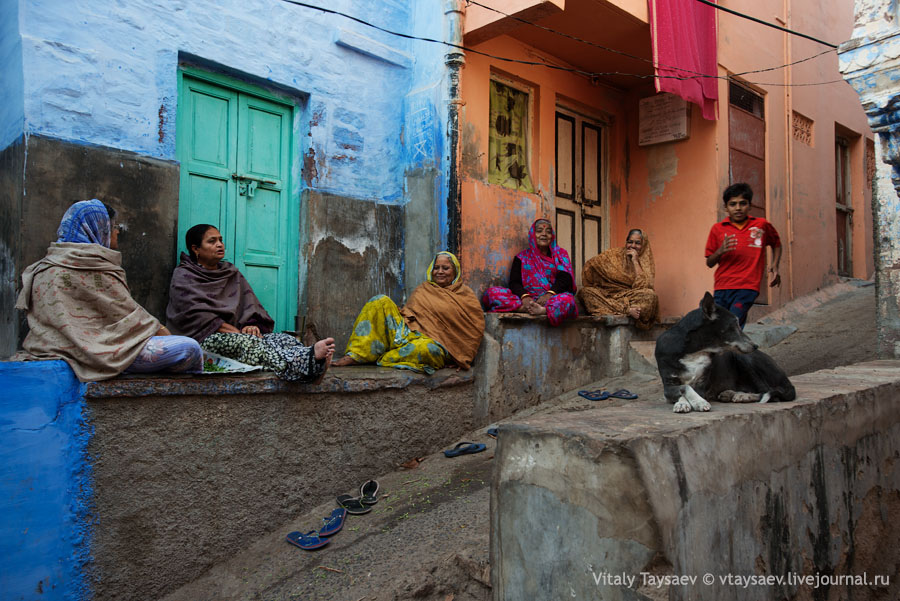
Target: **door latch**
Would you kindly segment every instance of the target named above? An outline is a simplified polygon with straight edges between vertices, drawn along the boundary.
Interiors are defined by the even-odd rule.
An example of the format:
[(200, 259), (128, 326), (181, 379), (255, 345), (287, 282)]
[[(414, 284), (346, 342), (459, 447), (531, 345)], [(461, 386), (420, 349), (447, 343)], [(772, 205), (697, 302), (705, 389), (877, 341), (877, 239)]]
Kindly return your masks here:
[(260, 184), (272, 186), (276, 186), (279, 184), (276, 181), (263, 179), (247, 175), (241, 175), (237, 173), (232, 173), (231, 177), (238, 182), (238, 193), (241, 195), (247, 196), (247, 198), (253, 198), (257, 188)]
[(255, 191), (258, 185), (257, 181), (252, 180), (246, 181), (246, 180), (240, 182), (238, 186), (238, 191), (240, 195), (244, 195), (249, 198), (253, 198), (255, 194)]

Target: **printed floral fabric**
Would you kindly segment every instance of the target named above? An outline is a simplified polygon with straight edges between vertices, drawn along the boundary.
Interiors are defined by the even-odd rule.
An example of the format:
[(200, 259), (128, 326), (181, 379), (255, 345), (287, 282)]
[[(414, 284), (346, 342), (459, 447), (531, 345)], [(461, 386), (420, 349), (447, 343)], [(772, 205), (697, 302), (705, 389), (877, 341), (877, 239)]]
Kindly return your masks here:
[[(573, 269), (567, 251), (556, 244), (555, 231), (551, 235), (550, 256), (543, 255), (538, 247), (535, 235), (535, 228), (538, 223), (547, 219), (538, 219), (532, 225), (529, 231), (529, 248), (519, 253), (517, 257), (521, 263), (521, 272), (522, 284), (529, 295), (536, 299), (550, 289), (554, 283), (557, 272), (563, 271), (569, 274), (572, 279), (572, 289), (575, 290)], [(508, 288), (494, 286), (487, 288), (482, 297), (482, 304), (488, 312), (511, 312), (519, 310), (521, 306), (521, 299)], [(567, 292), (554, 295), (546, 304), (548, 320), (551, 326), (560, 326), (564, 321), (579, 316), (574, 294)]]
[(376, 363), (381, 366), (398, 368), (431, 374), (443, 367), (450, 356), (439, 343), (417, 331), (410, 329), (397, 306), (390, 298), (384, 295), (378, 295), (367, 302), (358, 315), (345, 353), (359, 363)]
[(260, 338), (249, 334), (231, 333), (214, 333), (204, 339), (201, 345), (203, 349), (246, 364), (261, 366), (276, 373), (279, 378), (289, 381), (313, 381), (325, 372), (325, 361), (316, 361), (313, 347), (305, 346), (292, 336), (284, 333), (275, 333), (265, 334)]

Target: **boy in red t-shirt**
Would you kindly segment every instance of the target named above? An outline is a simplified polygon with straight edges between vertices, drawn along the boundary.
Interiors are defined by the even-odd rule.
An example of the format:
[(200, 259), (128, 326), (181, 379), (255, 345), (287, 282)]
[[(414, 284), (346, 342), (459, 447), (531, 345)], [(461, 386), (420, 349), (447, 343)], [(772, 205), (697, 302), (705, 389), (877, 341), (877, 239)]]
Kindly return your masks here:
[(735, 183), (724, 190), (723, 197), (728, 219), (713, 225), (710, 231), (705, 249), (706, 263), (708, 267), (718, 266), (715, 272), (714, 297), (716, 304), (727, 308), (739, 318), (741, 329), (745, 324), (747, 315), (757, 296), (764, 275), (765, 247), (770, 245), (773, 249), (772, 263), (769, 270), (772, 274), (771, 287), (780, 286), (779, 264), (782, 252), (779, 235), (773, 225), (764, 219), (751, 217), (749, 213), (753, 192), (747, 183)]

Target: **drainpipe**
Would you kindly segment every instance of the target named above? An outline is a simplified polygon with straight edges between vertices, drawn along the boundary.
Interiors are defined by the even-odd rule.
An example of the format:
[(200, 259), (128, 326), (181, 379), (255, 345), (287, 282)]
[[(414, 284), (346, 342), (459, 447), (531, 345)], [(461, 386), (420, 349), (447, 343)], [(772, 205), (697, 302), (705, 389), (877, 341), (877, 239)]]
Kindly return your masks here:
[[(459, 137), (459, 115), (462, 103), (460, 92), (460, 73), (465, 63), (465, 57), (461, 49), (449, 47), (450, 49), (445, 56), (445, 63), (448, 68), (449, 83), (448, 90), (448, 109), (449, 167), (446, 204), (447, 228), (447, 248), (455, 254), (459, 255), (461, 240), (461, 187), (459, 177), (460, 142)], [(446, 34), (445, 38), (448, 42), (462, 47), (465, 9), (464, 0), (444, 0), (444, 9)]]
[[(789, 286), (788, 291), (788, 301), (794, 299), (795, 282), (793, 276), (793, 261), (794, 225), (793, 202), (793, 121), (792, 95), (790, 86), (792, 78), (792, 68), (788, 66), (783, 70), (785, 87), (785, 111), (786, 127), (785, 131), (786, 157), (786, 176), (785, 197), (787, 213), (788, 246), (786, 255)], [(783, 0), (784, 19), (776, 17), (783, 27), (791, 28), (791, 0)], [(792, 63), (791, 40), (789, 34), (783, 33), (784, 45), (783, 49), (784, 65)]]

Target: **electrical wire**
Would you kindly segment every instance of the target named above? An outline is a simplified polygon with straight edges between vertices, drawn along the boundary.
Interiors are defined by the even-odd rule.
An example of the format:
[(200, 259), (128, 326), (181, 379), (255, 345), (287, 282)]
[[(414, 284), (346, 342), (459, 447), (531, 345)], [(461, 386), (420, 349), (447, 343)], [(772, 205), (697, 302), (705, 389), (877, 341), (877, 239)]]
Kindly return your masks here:
[[(395, 31), (379, 26), (349, 14), (296, 0), (279, 0), (286, 3), (299, 6), (342, 17), (360, 24), (383, 32), (401, 38), (438, 44), (457, 49), (464, 52), (478, 55), (500, 61), (531, 66), (540, 66), (560, 71), (569, 72), (594, 80), (599, 77), (610, 77), (614, 76), (629, 77), (640, 79), (665, 79), (686, 80), (704, 78), (731, 80), (734, 76), (721, 76), (702, 74), (697, 74), (684, 76), (651, 74), (641, 74), (615, 71), (605, 72), (592, 72), (570, 67), (566, 67), (543, 61), (528, 61), (495, 55), (443, 40), (418, 36)], [(824, 82), (781, 84), (758, 82), (744, 82), (753, 85), (763, 86), (798, 87), (824, 85), (845, 81), (842, 79)], [(816, 57), (810, 57), (797, 62), (810, 59)]]
[(758, 23), (778, 30), (787, 33), (814, 41), (836, 50), (838, 46), (813, 37), (809, 35), (798, 32), (776, 25), (767, 22), (752, 16), (722, 6), (708, 0), (696, 0), (696, 1), (714, 8)]
[[(474, 5), (496, 13), (524, 24), (606, 51), (633, 59), (652, 64), (655, 68), (663, 68), (707, 78), (716, 77), (708, 74), (670, 65), (655, 62), (652, 60), (598, 44), (558, 30), (526, 20), (491, 7), (474, 0), (465, 0), (468, 5)], [(830, 49), (787, 64), (762, 69), (752, 70), (732, 74), (732, 78), (751, 74), (773, 71), (805, 62), (834, 51)]]

